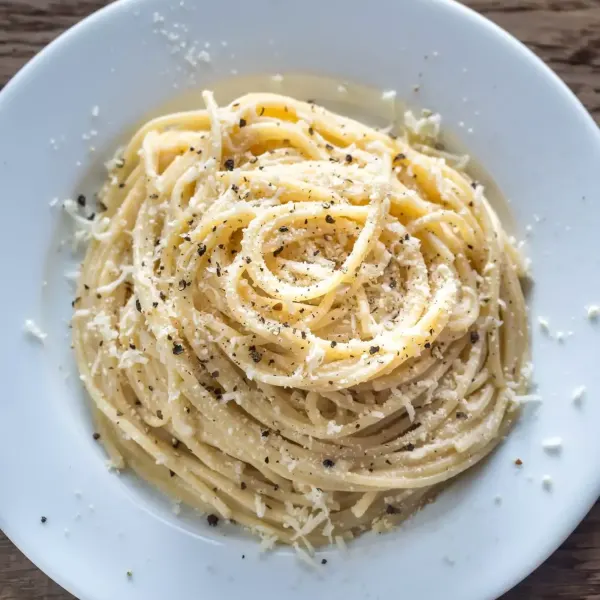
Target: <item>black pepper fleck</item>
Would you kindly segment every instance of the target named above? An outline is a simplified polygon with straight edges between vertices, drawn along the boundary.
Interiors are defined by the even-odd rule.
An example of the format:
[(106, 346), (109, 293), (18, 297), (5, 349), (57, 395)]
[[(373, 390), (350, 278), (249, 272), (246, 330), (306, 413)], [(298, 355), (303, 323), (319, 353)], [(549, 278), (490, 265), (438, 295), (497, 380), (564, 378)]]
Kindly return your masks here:
[(216, 527), (219, 521), (219, 517), (217, 515), (213, 514), (209, 514), (207, 517), (207, 521), (210, 527)]
[(257, 349), (255, 345), (249, 347), (249, 352), (250, 356), (255, 363), (259, 363), (262, 359), (262, 355)]

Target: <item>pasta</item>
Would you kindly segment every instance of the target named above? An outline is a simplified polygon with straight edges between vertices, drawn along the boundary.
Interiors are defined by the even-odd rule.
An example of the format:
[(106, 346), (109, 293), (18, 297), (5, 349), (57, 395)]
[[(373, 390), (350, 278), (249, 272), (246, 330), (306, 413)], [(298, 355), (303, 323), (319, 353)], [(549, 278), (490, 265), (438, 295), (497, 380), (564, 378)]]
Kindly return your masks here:
[(97, 412), (98, 434), (116, 468), (130, 467), (177, 499), (209, 514), (209, 525), (229, 518), (261, 536), (266, 547), (280, 541), (310, 553), (315, 546), (350, 539), (364, 530), (387, 530), (415, 511), (443, 484), (479, 461), (497, 445), (518, 416), (519, 395), (526, 392), (528, 334), (525, 305), (519, 279), (524, 273), (522, 262), (479, 185), (412, 137), (394, 137), (306, 102), (271, 94), (250, 94), (219, 108), (210, 92), (203, 93), (206, 109), (164, 116), (143, 125), (111, 166), (110, 177), (100, 195), (102, 212), (89, 229), (90, 242), (81, 270), (73, 320), (73, 340), (79, 371)]

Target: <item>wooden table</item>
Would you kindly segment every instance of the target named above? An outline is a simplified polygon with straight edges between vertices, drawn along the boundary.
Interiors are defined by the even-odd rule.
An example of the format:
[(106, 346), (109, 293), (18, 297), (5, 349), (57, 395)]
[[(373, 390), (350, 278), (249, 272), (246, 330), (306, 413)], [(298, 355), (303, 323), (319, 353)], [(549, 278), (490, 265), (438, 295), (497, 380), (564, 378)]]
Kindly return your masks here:
[[(466, 0), (467, 4), (499, 24), (526, 44), (543, 59), (565, 80), (598, 122), (600, 122), (600, 0)], [(577, 530), (543, 566), (505, 596), (503, 600), (539, 600), (543, 599), (600, 600), (600, 503), (598, 503)], [(106, 3), (102, 0), (0, 0), (0, 87), (4, 85), (25, 62), (64, 30)], [(69, 600), (71, 596), (37, 569), (0, 533), (0, 600)]]

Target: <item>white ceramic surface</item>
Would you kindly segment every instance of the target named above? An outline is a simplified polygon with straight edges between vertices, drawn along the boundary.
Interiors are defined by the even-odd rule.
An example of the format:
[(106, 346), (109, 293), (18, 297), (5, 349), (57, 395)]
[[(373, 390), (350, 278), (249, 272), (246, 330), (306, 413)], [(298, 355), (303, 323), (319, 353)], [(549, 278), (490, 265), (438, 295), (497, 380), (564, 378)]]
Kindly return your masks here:
[[(600, 254), (598, 250), (600, 137), (594, 123), (564, 85), (528, 51), (502, 31), (460, 5), (444, 0), (372, 0), (368, 2), (304, 0), (300, 3), (267, 0), (216, 2), (184, 0), (124, 0), (97, 13), (59, 38), (31, 62), (0, 94), (0, 176), (3, 205), (1, 327), (0, 367), (4, 384), (0, 408), (0, 527), (39, 567), (83, 600), (222, 599), (236, 596), (265, 600), (402, 598), (476, 600), (497, 597), (542, 562), (580, 521), (600, 492), (600, 421), (598, 351), (600, 325), (587, 321), (584, 305), (600, 302)], [(398, 531), (381, 537), (364, 536), (344, 554), (332, 549), (320, 553), (329, 563), (313, 573), (286, 550), (259, 557), (256, 542), (233, 528), (209, 529), (203, 520), (188, 514), (174, 515), (168, 502), (133, 477), (108, 472), (101, 448), (91, 439), (92, 425), (70, 356), (67, 325), (71, 295), (63, 276), (68, 249), (58, 250), (65, 225), (59, 208), (49, 208), (49, 201), (92, 192), (102, 177), (102, 165), (123, 135), (140, 119), (186, 89), (196, 89), (233, 74), (303, 72), (316, 73), (397, 91), (411, 106), (431, 108), (443, 114), (445, 127), (483, 164), (512, 203), (521, 237), (530, 223), (529, 247), (535, 283), (530, 299), (535, 375), (544, 404), (527, 410), (517, 429), (487, 463), (460, 481)], [(44, 347), (23, 334), (23, 321), (33, 317), (49, 335)], [(561, 343), (535, 325), (540, 314), (549, 320), (551, 331), (574, 332)], [(557, 454), (543, 451), (542, 440), (561, 435), (565, 445)], [(210, 53), (210, 63), (184, 59), (190, 47)], [(571, 391), (580, 384), (588, 387), (581, 406), (571, 402)], [(551, 491), (541, 486), (544, 474), (554, 479)]]

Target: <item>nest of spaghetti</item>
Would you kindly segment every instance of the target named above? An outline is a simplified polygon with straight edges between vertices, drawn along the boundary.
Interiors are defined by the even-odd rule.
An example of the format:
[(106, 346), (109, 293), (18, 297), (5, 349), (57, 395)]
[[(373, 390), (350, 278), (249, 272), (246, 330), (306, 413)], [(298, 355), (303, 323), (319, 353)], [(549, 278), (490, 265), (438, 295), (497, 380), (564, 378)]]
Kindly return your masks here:
[(99, 434), (116, 468), (129, 466), (179, 500), (208, 514), (211, 526), (223, 519), (234, 520), (262, 537), (266, 547), (280, 541), (309, 552), (317, 545), (347, 541), (364, 530), (386, 531), (415, 511), (440, 486), (478, 462), (498, 444), (518, 415), (518, 396), (525, 392), (528, 336), (522, 287), (523, 263), (480, 187), (445, 158), (310, 103), (270, 94), (249, 94), (222, 108), (205, 92), (206, 109), (160, 117), (142, 127), (114, 163), (100, 198), (106, 209), (89, 230), (90, 243), (81, 270), (73, 323), (74, 346), (82, 379), (96, 407)]

